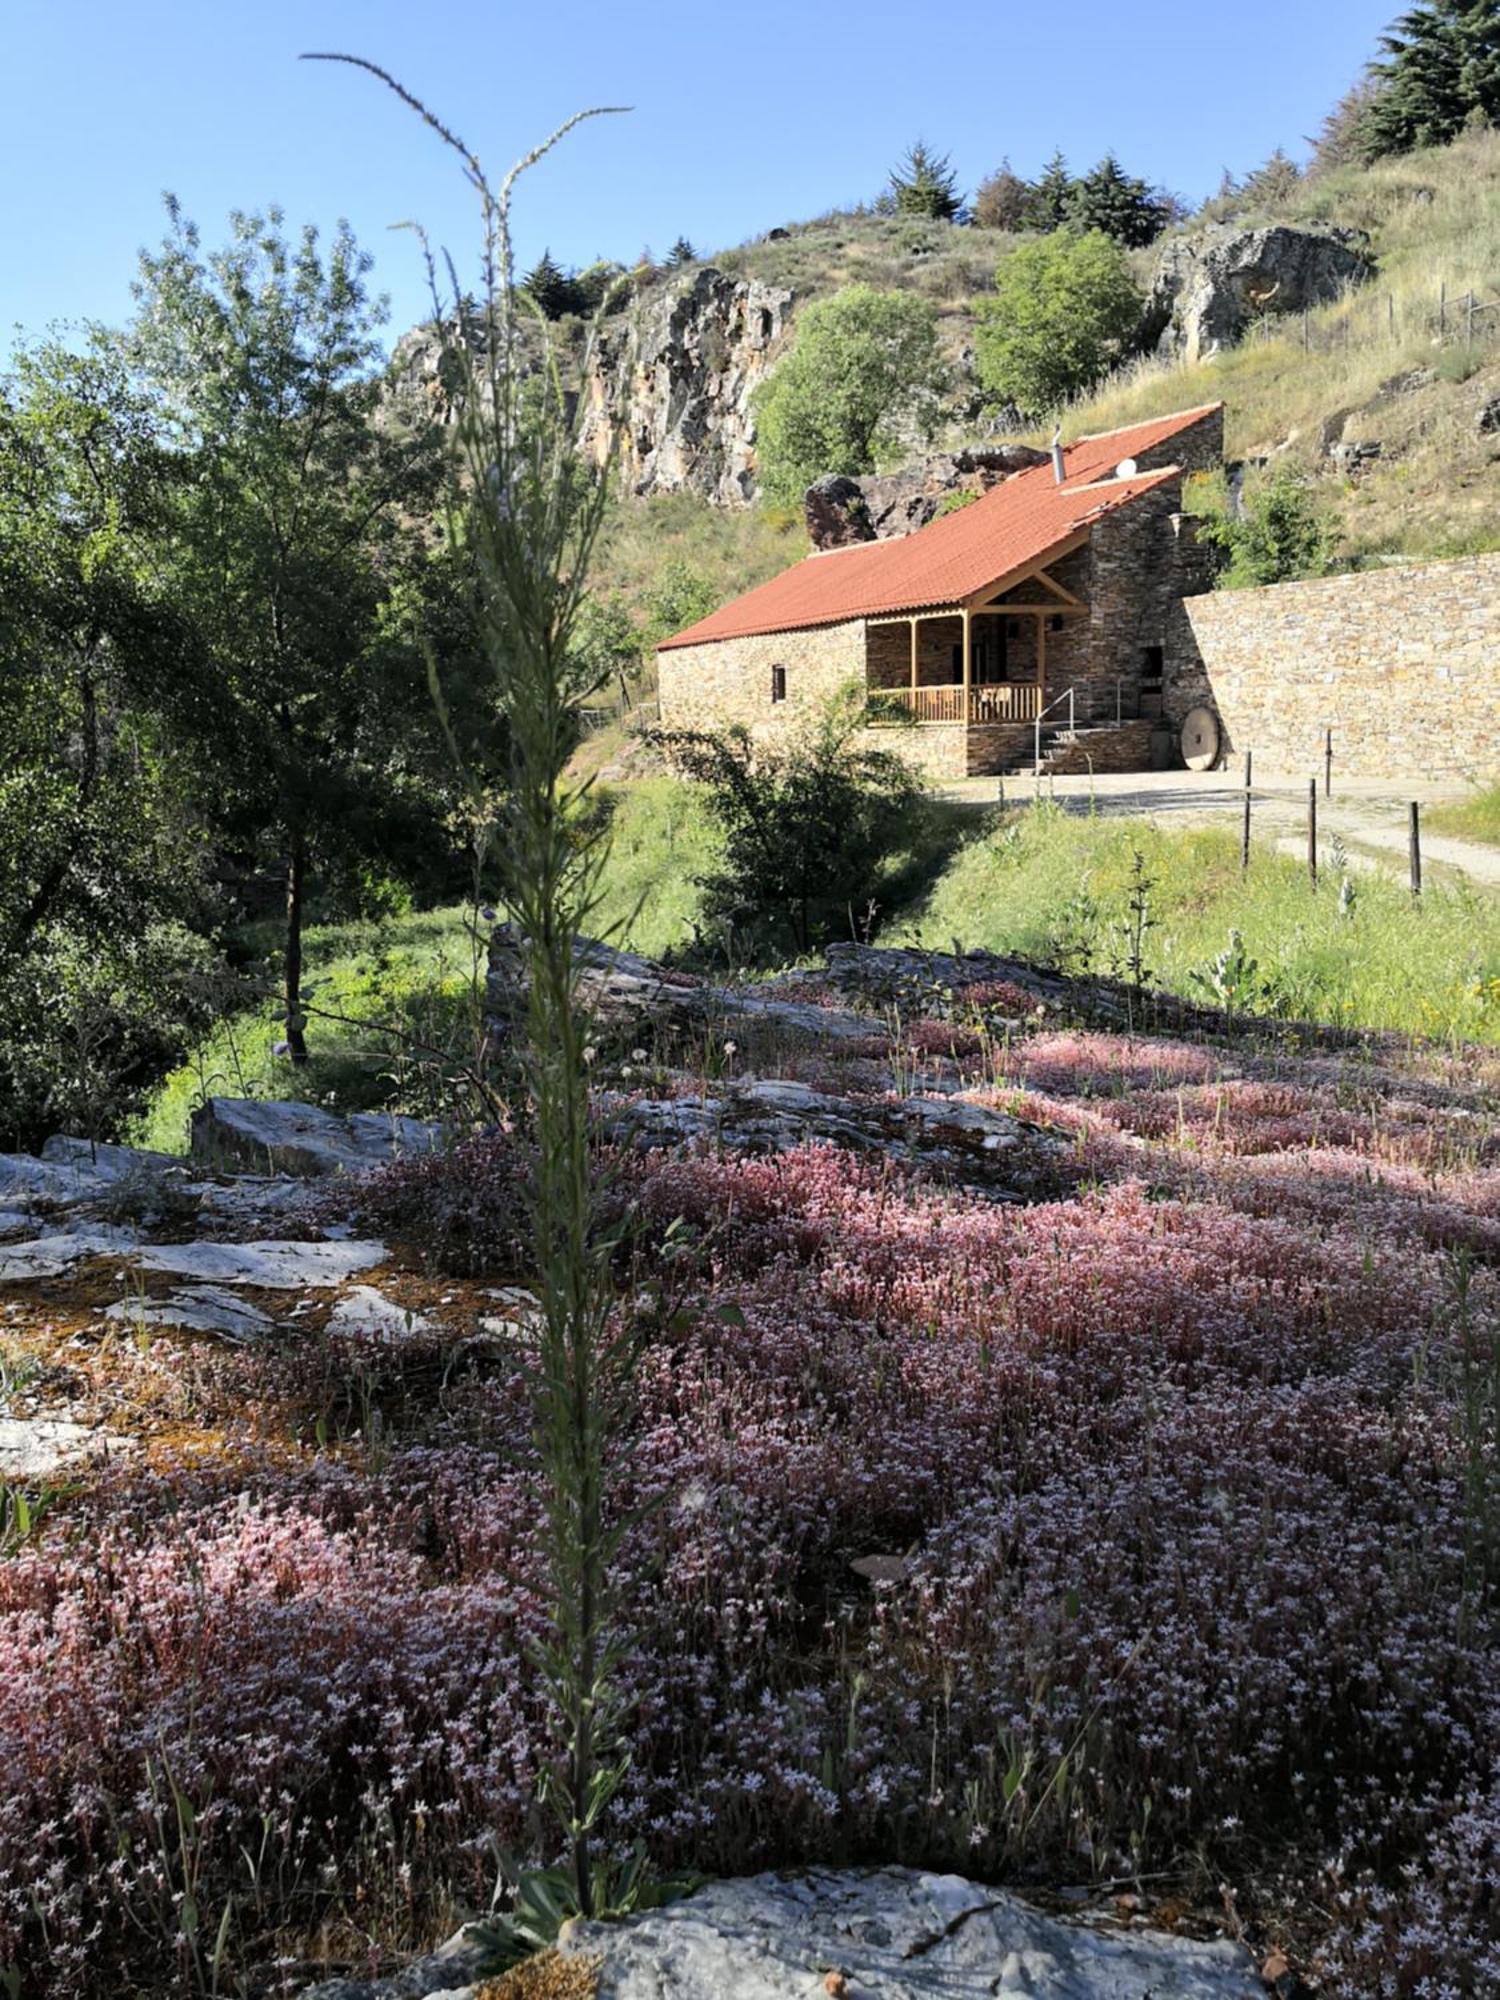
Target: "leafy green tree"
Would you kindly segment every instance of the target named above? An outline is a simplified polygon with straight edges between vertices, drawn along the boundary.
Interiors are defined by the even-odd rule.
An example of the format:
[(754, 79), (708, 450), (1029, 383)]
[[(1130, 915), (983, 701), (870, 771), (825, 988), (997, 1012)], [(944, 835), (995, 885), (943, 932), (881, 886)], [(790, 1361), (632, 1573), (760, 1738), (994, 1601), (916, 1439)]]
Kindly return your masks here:
[(1327, 526), (1305, 481), (1283, 469), (1246, 496), (1240, 516), (1225, 515), (1209, 523), (1205, 534), (1224, 550), (1229, 562), (1219, 581), (1226, 588), (1254, 587), (1318, 576), (1326, 571), (1329, 552)]
[(981, 302), (977, 342), (978, 373), (982, 387), (994, 401), (1013, 403), (1026, 414), (1039, 415), (1095, 384), (1126, 353), (1140, 333), (1144, 304), (1122, 247), (1100, 231), (1078, 234), (1067, 229), (1016, 248), (998, 263), (994, 296)]
[(930, 436), (945, 372), (940, 359), (935, 310), (931, 303), (907, 293), (854, 285), (804, 308), (798, 319), (793, 348), (757, 393), (754, 401), (762, 487), (770, 499), (792, 505), (799, 503), (809, 482), (827, 473), (868, 473), (907, 428)]
[(644, 597), (647, 618), (646, 645), (652, 645), (709, 615), (720, 601), (720, 593), (709, 578), (680, 557), (670, 557), (659, 566)]
[(170, 529), (171, 586), (200, 653), (200, 670), (178, 688), (171, 720), (201, 762), (219, 830), (254, 847), (269, 841), (286, 872), (284, 978), (287, 1049), (294, 1062), (306, 1059), (301, 942), (309, 887), (319, 865), (351, 854), (382, 855), (411, 819), (421, 785), (412, 747), (432, 725), (424, 662), (423, 589), (432, 574), (422, 522), (430, 512), (440, 468), (437, 433), (378, 422), (381, 303), (366, 291), (369, 261), (342, 226), (324, 256), (311, 227), (289, 242), (279, 212), (234, 215), (228, 246), (205, 256), (196, 230), (169, 198), (170, 231), (158, 254), (143, 253), (130, 350), (175, 466)]
[(1088, 174), (1071, 184), (1064, 199), (1064, 216), (1068, 225), (1083, 232), (1097, 231), (1128, 247), (1141, 247), (1153, 241), (1166, 224), (1168, 213), (1164, 200), (1142, 180), (1127, 174), (1113, 153), (1106, 155)]
[(937, 155), (918, 138), (890, 174), (889, 191), (897, 213), (950, 221), (959, 214), (963, 201), (957, 189), (957, 178), (947, 155)]
[(973, 221), (977, 227), (1017, 232), (1034, 227), (1035, 190), (1020, 176), (1014, 172), (1007, 157), (996, 171), (979, 184), (973, 203)]
[(572, 635), (574, 658), (584, 681), (594, 688), (612, 687), (618, 690), (622, 710), (629, 705), (632, 683), (640, 670), (643, 648), (643, 635), (619, 593), (585, 598), (579, 607)]
[(1059, 228), (1068, 220), (1069, 200), (1075, 183), (1062, 151), (1057, 149), (1047, 162), (1038, 180), (1032, 185), (1028, 207), (1028, 226), (1045, 234)]
[(1376, 157), (1449, 142), (1469, 125), (1500, 120), (1500, 0), (1424, 0), (1399, 17), (1380, 41), (1384, 57), (1372, 66), (1379, 90), (1368, 110), (1368, 144)]
[(852, 688), (826, 704), (786, 744), (772, 748), (755, 742), (743, 727), (719, 733), (665, 732), (656, 739), (686, 776), (703, 785), (724, 841), (722, 863), (703, 883), (705, 917), (726, 929), (731, 947), (775, 954), (790, 947), (803, 954), (849, 928), (851, 911), (865, 911), (881, 865), (910, 834), (913, 814), (920, 810), (921, 788), (909, 765), (895, 753), (863, 747), (864, 689)]
[(156, 1065), (173, 1057), (194, 1024), (193, 977), (208, 959), (188, 925), (210, 918), (205, 842), (187, 802), (188, 778), (161, 723), (160, 691), (193, 670), (154, 558), (163, 474), (149, 410), (134, 390), (110, 338), (96, 332), (77, 353), (53, 341), (20, 353), (0, 387), (0, 1129), (13, 1143), (32, 1142), (61, 1122), (106, 1135)]

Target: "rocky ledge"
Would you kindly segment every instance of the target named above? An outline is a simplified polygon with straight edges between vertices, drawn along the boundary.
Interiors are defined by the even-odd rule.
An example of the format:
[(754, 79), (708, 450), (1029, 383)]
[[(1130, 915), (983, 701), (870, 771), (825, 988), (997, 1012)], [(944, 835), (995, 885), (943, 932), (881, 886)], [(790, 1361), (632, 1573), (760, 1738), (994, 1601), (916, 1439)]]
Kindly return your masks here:
[[(592, 1972), (597, 2000), (805, 2000), (825, 1995), (852, 2000), (1140, 2000), (1264, 2000), (1265, 1989), (1245, 1948), (1227, 1939), (1203, 1941), (1091, 1918), (1058, 1919), (1007, 1893), (954, 1876), (887, 1868), (855, 1871), (810, 1870), (711, 1883), (691, 1897), (623, 1922), (568, 1925), (557, 1956)], [(312, 1989), (305, 2000), (477, 2000), (485, 1964), (483, 1946), (463, 1934), (389, 1981), (335, 1980)], [(558, 1982), (557, 1991), (586, 1990)]]

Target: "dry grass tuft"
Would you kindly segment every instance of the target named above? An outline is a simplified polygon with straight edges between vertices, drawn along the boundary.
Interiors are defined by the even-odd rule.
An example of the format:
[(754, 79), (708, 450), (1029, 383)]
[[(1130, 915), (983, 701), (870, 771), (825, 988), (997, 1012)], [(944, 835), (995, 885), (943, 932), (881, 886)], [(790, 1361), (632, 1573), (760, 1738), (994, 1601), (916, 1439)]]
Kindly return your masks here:
[(475, 2000), (597, 2000), (601, 1959), (588, 1956), (563, 1956), (555, 1949), (550, 1949), (518, 1964), (497, 1980), (486, 1982), (477, 1989)]

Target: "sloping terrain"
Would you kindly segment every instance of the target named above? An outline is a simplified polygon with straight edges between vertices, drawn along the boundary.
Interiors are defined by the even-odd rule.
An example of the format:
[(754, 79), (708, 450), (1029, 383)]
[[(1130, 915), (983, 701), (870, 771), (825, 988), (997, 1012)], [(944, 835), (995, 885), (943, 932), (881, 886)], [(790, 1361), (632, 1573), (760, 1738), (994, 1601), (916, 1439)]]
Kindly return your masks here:
[[(1067, 1888), (1192, 1936), (1227, 1928), (1344, 1992), (1488, 1989), (1500, 1974), (1488, 1888), (1499, 1752), (1500, 1172), (1492, 1056), (1184, 1014), (1156, 1032), (1137, 995), (980, 956), (944, 959), (850, 948), (716, 1020), (714, 996), (676, 974), (627, 979), (649, 1002), (601, 1033), (594, 1077), (613, 1156), (620, 1318), (641, 1352), (612, 1504), (637, 1515), (620, 1560), (631, 1643), (622, 1673), (633, 1755), (610, 1824), (664, 1864), (735, 1875), (766, 1866), (896, 1860), (1026, 1889)], [(115, 1155), (103, 1187), (13, 1162), (0, 1255), (0, 1393), (10, 1478), (0, 1574), (0, 1960), (23, 1999), (205, 1986), (212, 1938), (248, 1993), (382, 1970), (489, 1901), (495, 1838), (516, 1854), (544, 1850), (532, 1429), (517, 1361), (530, 1351), (517, 1141), (497, 1134), (360, 1179), (206, 1181)], [(227, 1328), (171, 1319), (190, 1287), (240, 1306)]]

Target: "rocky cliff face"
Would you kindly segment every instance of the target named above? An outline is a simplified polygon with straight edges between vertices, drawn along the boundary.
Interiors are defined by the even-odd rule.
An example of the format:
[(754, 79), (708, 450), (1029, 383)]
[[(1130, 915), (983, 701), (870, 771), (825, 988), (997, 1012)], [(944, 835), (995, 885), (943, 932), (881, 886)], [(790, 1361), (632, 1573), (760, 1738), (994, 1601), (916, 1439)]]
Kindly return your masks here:
[(1236, 344), (1255, 318), (1268, 313), (1298, 312), (1334, 302), (1346, 288), (1363, 282), (1373, 271), (1367, 235), (1355, 229), (1316, 230), (1282, 225), (1253, 228), (1224, 223), (1171, 238), (1164, 244), (1155, 267), (1149, 294), (1148, 320), (1162, 353), (1193, 361)]
[(585, 439), (600, 457), (607, 451), (611, 428), (618, 426), (618, 453), (627, 487), (640, 495), (689, 488), (722, 505), (745, 505), (755, 496), (754, 424), (749, 398), (781, 351), (789, 329), (793, 292), (705, 267), (649, 294), (638, 306), (610, 321), (581, 391), (585, 402)]
[[(790, 326), (793, 292), (704, 267), (662, 284), (606, 323), (593, 358), (575, 387), (583, 406), (584, 445), (602, 460), (613, 434), (626, 488), (641, 495), (689, 489), (723, 506), (745, 506), (755, 495), (755, 429), (750, 395), (782, 351)], [(436, 331), (424, 325), (405, 335), (395, 349), (390, 376), (392, 401), (427, 414), (445, 414), (452, 396)]]

